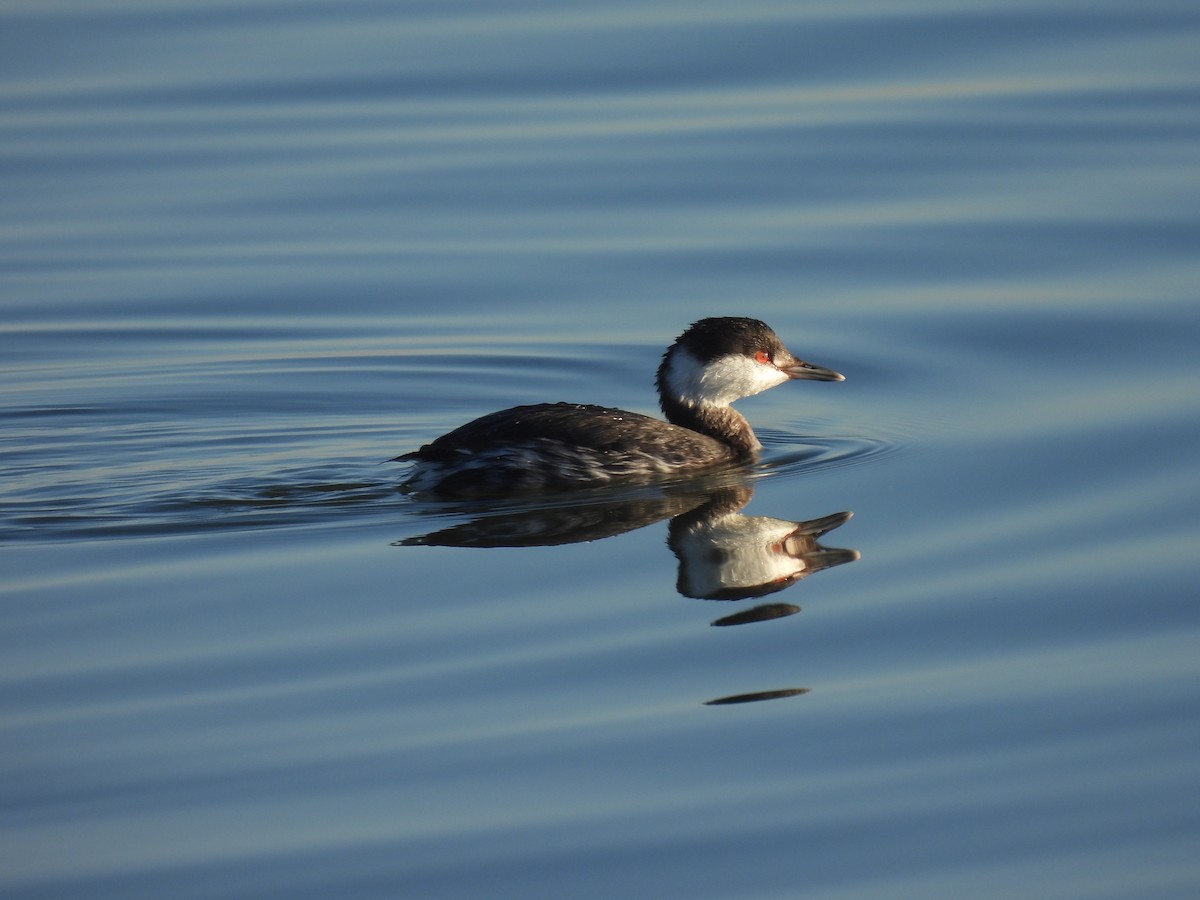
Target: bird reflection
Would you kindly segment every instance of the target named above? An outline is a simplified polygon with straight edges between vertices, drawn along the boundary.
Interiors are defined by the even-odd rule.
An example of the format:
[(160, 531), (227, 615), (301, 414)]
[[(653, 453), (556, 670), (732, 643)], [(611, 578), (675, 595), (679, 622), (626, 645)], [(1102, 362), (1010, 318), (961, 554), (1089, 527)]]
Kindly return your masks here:
[[(550, 505), (531, 508), (488, 512), (466, 522), (398, 542), (403, 546), (434, 546), (482, 548), (551, 546), (593, 541), (622, 534), (686, 512), (705, 503), (705, 494), (673, 493), (657, 496), (592, 497), (570, 505)], [(474, 509), (469, 506), (464, 509), (470, 514)]]
[(858, 559), (860, 555), (854, 550), (826, 549), (817, 543), (818, 538), (846, 522), (853, 514), (844, 512), (802, 522), (740, 514), (751, 495), (749, 488), (718, 492), (704, 505), (673, 518), (670, 524), (668, 544), (679, 561), (678, 591), (683, 595), (702, 599), (737, 600), (761, 596), (781, 590), (815, 572)]
[[(616, 495), (603, 491), (560, 498), (544, 498), (537, 507), (457, 506), (430, 510), (438, 513), (459, 512), (474, 516), (467, 521), (398, 542), (402, 546), (435, 546), (473, 548), (550, 546), (603, 539), (669, 519), (667, 543), (678, 562), (677, 591), (688, 598), (740, 602), (778, 592), (817, 572), (860, 559), (858, 551), (823, 547), (818, 540), (852, 518), (848, 511), (800, 522), (742, 513), (754, 490), (745, 482), (707, 484), (703, 481), (651, 487)], [(723, 627), (769, 621), (797, 614), (801, 607), (773, 601), (715, 619), (710, 624)], [(784, 688), (722, 697), (707, 701), (707, 705), (729, 705), (806, 694), (806, 688)]]

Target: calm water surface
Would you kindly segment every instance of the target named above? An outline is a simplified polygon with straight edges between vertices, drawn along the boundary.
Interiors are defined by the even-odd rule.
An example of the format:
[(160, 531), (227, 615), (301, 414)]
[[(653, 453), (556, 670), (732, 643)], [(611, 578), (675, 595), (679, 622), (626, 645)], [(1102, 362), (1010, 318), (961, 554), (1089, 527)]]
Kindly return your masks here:
[[(0, 418), (0, 893), (13, 898), (515, 897), (862, 898), (906, 897), (1191, 898), (1200, 890), (1200, 618), (1196, 548), (1200, 533), (1200, 15), (1187, 3), (512, 3), (48, 2), (10, 4), (0, 16)], [(652, 374), (665, 344), (702, 315), (758, 315), (804, 357), (847, 373), (845, 384), (791, 384), (740, 403), (767, 447), (760, 464), (698, 481), (492, 503), (433, 502), (400, 493), (403, 467), (385, 461), (476, 415), (516, 403), (564, 399), (653, 411)]]

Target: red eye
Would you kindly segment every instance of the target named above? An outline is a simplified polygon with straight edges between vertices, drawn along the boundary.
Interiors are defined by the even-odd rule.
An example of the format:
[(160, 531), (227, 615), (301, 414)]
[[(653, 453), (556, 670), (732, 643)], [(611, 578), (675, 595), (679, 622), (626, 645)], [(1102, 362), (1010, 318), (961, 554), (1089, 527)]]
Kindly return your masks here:
[(761, 350), (756, 353), (754, 357), (756, 361), (761, 364), (767, 364), (771, 362), (770, 354), (766, 351)]

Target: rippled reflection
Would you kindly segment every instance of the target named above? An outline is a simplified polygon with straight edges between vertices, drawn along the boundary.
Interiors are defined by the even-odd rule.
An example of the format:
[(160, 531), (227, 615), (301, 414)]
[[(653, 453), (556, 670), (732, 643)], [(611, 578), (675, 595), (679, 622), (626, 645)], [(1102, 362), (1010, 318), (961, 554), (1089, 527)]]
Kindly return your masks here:
[[(742, 512), (755, 493), (747, 481), (714, 484), (702, 482), (667, 485), (657, 495), (610, 495), (603, 491), (571, 504), (512, 509), (474, 508), (468, 521), (396, 542), (395, 547), (435, 546), (468, 548), (533, 547), (595, 541), (669, 519), (667, 544), (678, 562), (676, 590), (687, 598), (722, 601), (743, 601), (779, 592), (792, 586), (811, 574), (859, 559), (858, 551), (823, 547), (818, 540), (852, 518), (848, 511), (802, 521), (747, 515)], [(776, 621), (800, 612), (800, 606), (779, 602), (762, 604), (718, 618), (711, 625), (727, 626)], [(706, 701), (706, 705), (728, 705), (795, 696), (809, 689), (790, 687), (724, 696)]]
[(803, 695), (810, 691), (806, 688), (790, 688), (786, 689), (771, 690), (725, 696), (707, 701), (705, 705), (713, 706), (738, 704)]
[[(570, 505), (546, 506), (479, 512), (468, 521), (396, 542), (397, 546), (434, 546), (467, 548), (532, 547), (588, 542), (621, 534), (670, 518), (668, 545), (679, 562), (677, 589), (683, 596), (714, 600), (740, 600), (777, 592), (818, 571), (859, 559), (857, 551), (822, 547), (817, 539), (848, 521), (852, 514), (845, 511), (801, 522), (741, 513), (754, 494), (748, 482), (711, 488), (693, 485), (671, 485), (655, 496), (599, 495)], [(781, 605), (776, 605), (755, 620), (781, 617)], [(737, 624), (742, 620), (731, 617), (722, 624)]]
[(549, 546), (593, 541), (622, 534), (692, 510), (705, 502), (705, 494), (681, 492), (654, 496), (624, 496), (593, 498), (568, 506), (552, 506), (488, 512), (463, 523), (397, 542), (400, 546), (432, 546), (484, 548)]
[(791, 604), (777, 603), (759, 605), (747, 610), (722, 617), (712, 622), (712, 626), (728, 626), (767, 621), (792, 615), (801, 611), (800, 607)]

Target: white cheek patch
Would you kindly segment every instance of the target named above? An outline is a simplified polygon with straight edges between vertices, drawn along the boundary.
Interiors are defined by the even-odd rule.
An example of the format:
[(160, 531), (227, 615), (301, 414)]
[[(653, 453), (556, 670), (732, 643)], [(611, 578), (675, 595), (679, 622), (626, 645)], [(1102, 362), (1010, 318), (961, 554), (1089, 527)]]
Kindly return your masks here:
[(722, 403), (731, 403), (738, 398), (753, 395), (787, 381), (789, 377), (770, 364), (762, 364), (742, 355), (729, 355), (716, 360), (706, 368), (701, 380), (707, 395), (716, 398), (713, 402)]
[(667, 371), (667, 384), (677, 397), (699, 404), (728, 405), (740, 398), (753, 395), (787, 381), (788, 376), (772, 365), (758, 363), (748, 357), (732, 354), (721, 357), (706, 366), (681, 347), (672, 354)]
[(796, 580), (805, 576), (808, 562), (802, 553), (793, 554), (779, 549), (796, 530), (796, 523), (763, 517), (754, 517), (733, 513), (708, 521), (681, 534), (672, 547), (680, 558), (681, 570), (690, 596), (710, 597), (732, 588), (743, 588)]

